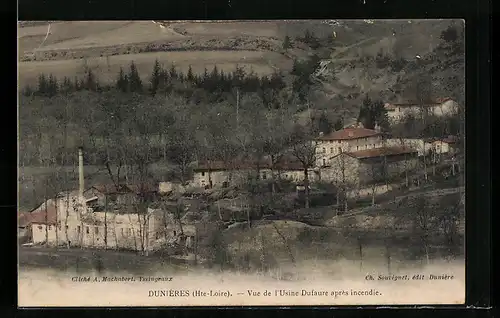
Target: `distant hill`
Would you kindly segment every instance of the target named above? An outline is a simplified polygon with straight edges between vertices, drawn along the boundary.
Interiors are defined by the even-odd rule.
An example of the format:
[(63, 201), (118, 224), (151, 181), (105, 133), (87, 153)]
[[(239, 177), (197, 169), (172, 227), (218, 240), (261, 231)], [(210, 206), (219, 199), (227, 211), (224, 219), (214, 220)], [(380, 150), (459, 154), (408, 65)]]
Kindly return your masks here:
[[(434, 94), (440, 97), (447, 95), (463, 101), (464, 56), (462, 51), (451, 54), (442, 48), (441, 33), (453, 23), (459, 30), (463, 29), (463, 22), (459, 20), (314, 20), (310, 21), (220, 22), (122, 21), (75, 21), (59, 22), (25, 21), (19, 22), (18, 38), (20, 59), (19, 76), (21, 83), (35, 83), (39, 72), (54, 73), (58, 78), (80, 76), (86, 68), (91, 68), (102, 82), (114, 80), (120, 67), (127, 67), (131, 60), (135, 61), (142, 77), (147, 78), (150, 74), (155, 58), (167, 66), (172, 63), (185, 72), (190, 65), (195, 72), (203, 72), (204, 68), (211, 69), (215, 65), (226, 72), (233, 70), (238, 65), (262, 75), (279, 70), (286, 74), (291, 70), (294, 59), (306, 58), (314, 53), (321, 55), (321, 68), (316, 77), (316, 90), (324, 94), (323, 100), (337, 103), (341, 100), (353, 115), (360, 100), (367, 94), (386, 100), (411, 98), (414, 94), (415, 83), (424, 80), (431, 81)], [(302, 40), (307, 31), (319, 40), (319, 47), (313, 48)], [(284, 51), (282, 46), (285, 36), (290, 36), (292, 47)], [(387, 61), (377, 62), (377, 55), (383, 56)]]

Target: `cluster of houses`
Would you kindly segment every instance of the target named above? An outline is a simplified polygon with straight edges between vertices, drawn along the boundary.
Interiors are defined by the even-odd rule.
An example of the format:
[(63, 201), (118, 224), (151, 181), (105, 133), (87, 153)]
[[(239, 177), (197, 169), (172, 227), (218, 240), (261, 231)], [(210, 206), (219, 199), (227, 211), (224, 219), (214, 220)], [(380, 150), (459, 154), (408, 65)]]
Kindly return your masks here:
[(193, 185), (204, 188), (237, 186), (248, 180), (249, 176), (256, 177), (262, 180), (271, 179), (288, 180), (297, 183), (304, 182), (306, 169), (310, 182), (321, 181), (338, 184), (348, 184), (352, 187), (359, 187), (374, 182), (380, 182), (385, 178), (390, 179), (399, 175), (405, 171), (413, 171), (419, 167), (419, 158), (430, 153), (441, 155), (452, 155), (457, 149), (457, 140), (454, 136), (432, 139), (409, 139), (391, 138), (382, 133), (379, 128), (373, 129), (363, 128), (360, 123), (326, 135), (321, 134), (310, 143), (315, 153), (315, 162), (305, 167), (303, 163), (285, 155), (273, 165), (270, 160), (252, 161), (236, 161), (226, 162), (216, 161), (199, 163), (194, 172)]
[[(162, 183), (158, 186), (146, 185), (99, 185), (84, 189), (83, 154), (79, 149), (79, 190), (61, 193), (45, 202), (31, 212), (20, 212), (18, 218), (19, 237), (22, 243), (45, 244), (151, 251), (173, 243), (192, 248), (197, 234), (197, 220), (187, 217), (189, 213), (178, 214), (164, 207), (155, 209), (147, 202), (154, 202), (162, 193), (174, 190), (170, 183)], [(349, 184), (351, 188), (358, 188), (396, 177), (403, 173), (418, 169), (420, 157), (430, 154), (451, 155), (457, 151), (457, 139), (451, 136), (429, 140), (421, 139), (394, 139), (382, 133), (379, 128), (367, 129), (357, 124), (326, 134), (321, 134), (311, 141), (315, 161), (306, 165), (284, 154), (276, 163), (264, 158), (258, 161), (236, 160), (230, 162), (212, 161), (198, 162), (189, 186), (203, 188), (228, 188), (243, 184), (250, 177), (256, 177), (261, 180), (289, 180), (299, 185), (304, 182), (306, 172), (310, 182), (322, 181), (339, 185)], [(391, 120), (398, 120), (410, 112), (417, 112), (421, 106), (386, 104)], [(450, 111), (457, 104), (450, 100), (444, 100), (438, 104), (429, 106), (431, 111), (441, 115)]]

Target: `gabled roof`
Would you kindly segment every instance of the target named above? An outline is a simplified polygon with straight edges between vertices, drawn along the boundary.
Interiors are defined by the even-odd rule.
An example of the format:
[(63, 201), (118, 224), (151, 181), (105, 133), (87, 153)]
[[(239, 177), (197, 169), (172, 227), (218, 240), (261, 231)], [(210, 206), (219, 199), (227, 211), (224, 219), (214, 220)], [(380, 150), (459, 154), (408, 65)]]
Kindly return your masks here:
[(19, 211), (18, 214), (18, 227), (25, 227), (29, 225), (31, 223), (32, 217), (30, 212)]
[(318, 137), (317, 140), (350, 140), (354, 139), (365, 138), (380, 135), (381, 133), (375, 130), (363, 128), (355, 127), (349, 127), (333, 132), (329, 133), (329, 134)]
[[(222, 161), (208, 161), (200, 162), (197, 167), (192, 170), (197, 171), (214, 171), (237, 170), (250, 170), (255, 169), (259, 166), (260, 169), (270, 169), (271, 165), (270, 161), (266, 160), (262, 160), (258, 165), (256, 161), (234, 161), (226, 163)], [(302, 170), (303, 168), (301, 163), (297, 161), (292, 161), (284, 159), (276, 163), (274, 168), (278, 170)]]
[(49, 200), (45, 205), (45, 203), (41, 205), (33, 211), (29, 213), (29, 217), (25, 215), (26, 219), (24, 219), (25, 223), (24, 222), (25, 226), (35, 223), (36, 224), (47, 224), (51, 225), (56, 224), (57, 218), (57, 212), (56, 207), (53, 201)]

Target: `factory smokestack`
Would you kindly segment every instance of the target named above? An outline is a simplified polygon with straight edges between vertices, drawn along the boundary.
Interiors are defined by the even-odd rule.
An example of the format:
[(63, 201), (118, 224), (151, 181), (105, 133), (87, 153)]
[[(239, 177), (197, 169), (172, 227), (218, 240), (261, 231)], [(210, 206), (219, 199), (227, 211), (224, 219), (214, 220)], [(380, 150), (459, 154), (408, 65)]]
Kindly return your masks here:
[(83, 198), (84, 186), (84, 179), (83, 160), (83, 148), (81, 147), (78, 148), (79, 166), (79, 194), (80, 198)]

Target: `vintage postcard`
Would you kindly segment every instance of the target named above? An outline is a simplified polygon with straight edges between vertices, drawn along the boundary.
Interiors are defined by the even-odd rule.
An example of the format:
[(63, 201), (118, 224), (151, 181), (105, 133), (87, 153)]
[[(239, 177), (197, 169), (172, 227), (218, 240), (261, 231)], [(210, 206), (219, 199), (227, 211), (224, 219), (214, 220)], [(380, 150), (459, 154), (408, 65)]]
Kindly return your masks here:
[(18, 21), (19, 85), (19, 109), (18, 306), (23, 307), (68, 306), (192, 306), (464, 304), (465, 300), (465, 268), (464, 245), (465, 75), (464, 20), (164, 21)]

